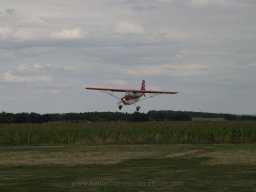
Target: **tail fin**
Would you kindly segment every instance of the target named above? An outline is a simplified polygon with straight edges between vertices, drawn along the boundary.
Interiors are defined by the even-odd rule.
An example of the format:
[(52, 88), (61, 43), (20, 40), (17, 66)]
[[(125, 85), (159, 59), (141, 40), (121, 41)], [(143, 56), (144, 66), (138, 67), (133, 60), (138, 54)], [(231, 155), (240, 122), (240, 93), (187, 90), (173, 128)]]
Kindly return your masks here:
[(142, 80), (141, 89), (141, 90), (145, 90), (145, 80)]

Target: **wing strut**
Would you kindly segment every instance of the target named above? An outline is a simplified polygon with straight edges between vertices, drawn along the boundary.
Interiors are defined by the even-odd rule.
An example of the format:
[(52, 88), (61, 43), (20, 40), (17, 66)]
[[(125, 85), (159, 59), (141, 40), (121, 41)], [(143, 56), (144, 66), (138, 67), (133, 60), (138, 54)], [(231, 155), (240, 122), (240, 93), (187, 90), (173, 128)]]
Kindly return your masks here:
[(102, 92), (115, 98), (118, 100), (121, 100), (121, 98), (112, 93), (112, 92), (104, 90), (101, 90)]
[(152, 95), (147, 97), (143, 99), (140, 99), (140, 101), (146, 100), (153, 97), (160, 95), (162, 94), (160, 93), (156, 93), (158, 94), (152, 94)]

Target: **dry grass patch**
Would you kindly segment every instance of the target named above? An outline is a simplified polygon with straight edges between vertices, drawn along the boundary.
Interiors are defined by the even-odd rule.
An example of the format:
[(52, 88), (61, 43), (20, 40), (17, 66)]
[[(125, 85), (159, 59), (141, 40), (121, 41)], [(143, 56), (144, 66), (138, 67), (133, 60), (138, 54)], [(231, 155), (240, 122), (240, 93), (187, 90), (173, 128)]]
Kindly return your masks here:
[(207, 157), (212, 158), (207, 162), (210, 164), (237, 164), (252, 165), (256, 165), (256, 148), (255, 150), (251, 149), (239, 149), (235, 150), (225, 149), (220, 149), (222, 150), (218, 150), (211, 152), (210, 152), (200, 155), (200, 157)]
[(156, 158), (161, 156), (169, 150), (172, 150), (172, 148), (166, 146), (162, 149), (157, 146), (145, 146), (141, 145), (127, 146), (90, 146), (74, 145), (72, 146), (67, 146), (56, 148), (55, 146), (52, 148), (48, 147), (44, 148), (40, 146), (36, 147), (32, 147), (16, 148), (9, 147), (2, 151), (0, 149), (0, 166), (33, 166), (37, 165), (44, 166), (56, 165), (65, 166), (74, 166), (92, 164), (112, 164), (119, 163), (126, 160), (130, 159), (151, 158)]

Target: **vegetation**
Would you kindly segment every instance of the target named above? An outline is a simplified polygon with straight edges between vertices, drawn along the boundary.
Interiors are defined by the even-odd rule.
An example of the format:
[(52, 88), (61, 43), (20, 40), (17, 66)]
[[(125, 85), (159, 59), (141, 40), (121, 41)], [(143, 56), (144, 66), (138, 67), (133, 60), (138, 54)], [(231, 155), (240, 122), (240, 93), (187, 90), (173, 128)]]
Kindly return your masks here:
[(87, 144), (160, 144), (179, 143), (183, 144), (196, 143), (256, 143), (256, 121), (221, 121), (217, 122), (203, 121), (178, 121), (174, 122), (168, 121), (164, 122), (109, 122), (87, 123), (56, 123), (34, 124), (0, 124), (0, 145), (31, 145), (54, 144), (77, 143), (77, 142)]
[(42, 123), (60, 121), (94, 121), (92, 122), (99, 121), (129, 121), (133, 122), (150, 121), (190, 121), (193, 117), (206, 118), (222, 118), (228, 120), (256, 120), (256, 116), (244, 115), (221, 114), (213, 113), (192, 112), (180, 111), (172, 111), (150, 111), (147, 113), (140, 113), (136, 112), (132, 114), (127, 113), (113, 112), (96, 112), (74, 113), (70, 113), (58, 114), (60, 113), (52, 114), (43, 114), (43, 115), (35, 113), (16, 113), (18, 114), (8, 113), (4, 112), (0, 113), (0, 123)]
[(60, 192), (64, 191), (71, 192), (81, 192), (92, 191), (99, 192), (136, 191), (162, 192), (171, 191), (202, 192), (213, 192), (218, 191), (227, 192), (231, 191), (248, 192), (255, 191), (256, 166), (255, 144), (251, 145), (110, 145), (88, 146), (73, 144), (74, 145), (56, 146), (49, 147), (43, 146), (0, 147), (0, 191), (9, 192), (35, 192)]

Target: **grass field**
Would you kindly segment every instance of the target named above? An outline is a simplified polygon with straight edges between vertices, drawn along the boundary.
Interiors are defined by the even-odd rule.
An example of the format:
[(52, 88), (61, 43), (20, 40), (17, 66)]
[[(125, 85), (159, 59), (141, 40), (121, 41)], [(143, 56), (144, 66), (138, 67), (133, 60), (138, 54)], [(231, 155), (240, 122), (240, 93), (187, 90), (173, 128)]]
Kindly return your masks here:
[(191, 192), (206, 191), (237, 191), (256, 192), (256, 163), (255, 122), (153, 122), (151, 123), (109, 123), (81, 124), (36, 124), (0, 125), (0, 138), (1, 142), (0, 149), (0, 191), (14, 192), (68, 191), (78, 192), (89, 191), (110, 191), (187, 191)]
[(55, 146), (36, 146), (0, 147), (0, 191), (18, 191), (22, 192), (43, 191), (110, 191), (192, 191), (196, 192), (201, 191), (248, 191), (252, 192), (256, 190), (256, 153), (255, 149), (256, 145), (194, 145), (190, 144), (148, 145), (104, 145), (90, 146), (71, 144), (73, 145)]

